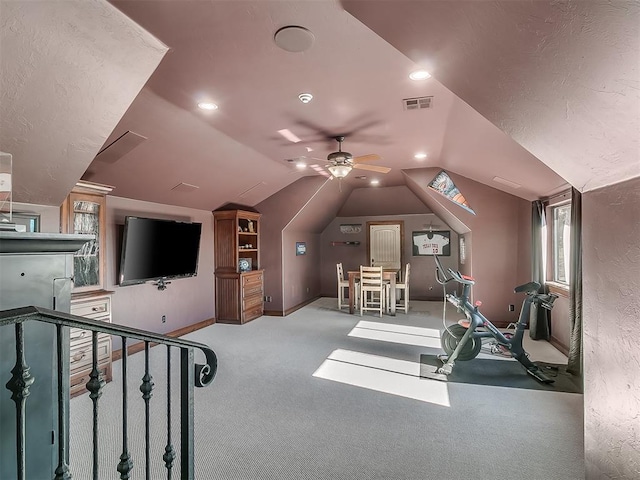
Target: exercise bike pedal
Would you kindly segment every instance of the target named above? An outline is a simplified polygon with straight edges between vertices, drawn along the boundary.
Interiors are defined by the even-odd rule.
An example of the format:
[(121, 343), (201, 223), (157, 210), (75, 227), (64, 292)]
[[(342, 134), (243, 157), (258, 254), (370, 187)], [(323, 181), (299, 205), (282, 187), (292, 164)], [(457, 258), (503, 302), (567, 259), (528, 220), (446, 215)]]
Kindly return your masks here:
[(531, 368), (526, 369), (527, 373), (534, 377), (535, 379), (544, 384), (551, 384), (555, 382), (555, 381), (556, 380), (546, 376), (539, 367), (536, 366)]

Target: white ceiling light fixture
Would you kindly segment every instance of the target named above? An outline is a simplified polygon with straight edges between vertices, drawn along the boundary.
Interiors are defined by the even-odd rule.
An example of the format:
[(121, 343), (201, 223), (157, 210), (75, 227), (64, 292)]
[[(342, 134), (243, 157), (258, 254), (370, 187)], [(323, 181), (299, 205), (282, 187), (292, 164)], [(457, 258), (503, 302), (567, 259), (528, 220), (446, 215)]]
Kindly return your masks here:
[(409, 78), (415, 81), (423, 80), (427, 79), (431, 77), (431, 74), (425, 70), (421, 69), (417, 70), (410, 73)]
[(302, 161), (300, 161), (296, 163), (296, 167), (299, 169), (305, 169), (307, 165)]
[(300, 26), (285, 26), (276, 31), (274, 35), (274, 41), (278, 47), (289, 52), (303, 52), (309, 49), (313, 44), (315, 38), (312, 32), (305, 28)]
[(332, 176), (339, 179), (345, 177), (349, 174), (352, 169), (352, 167), (348, 165), (342, 164), (340, 164), (336, 165), (332, 165), (326, 168), (331, 172)]
[(380, 182), (378, 179), (375, 179), (371, 180), (370, 184), (373, 186), (377, 186), (381, 183)]
[(200, 102), (199, 101), (198, 106), (200, 109), (210, 111), (219, 109), (218, 108), (218, 107), (215, 103), (207, 102)]
[(423, 160), (427, 158), (427, 154), (423, 152), (419, 152), (414, 155), (415, 160), (416, 159), (419, 160)]
[(300, 93), (298, 97), (301, 102), (305, 104), (308, 104), (313, 99), (313, 95), (309, 93)]

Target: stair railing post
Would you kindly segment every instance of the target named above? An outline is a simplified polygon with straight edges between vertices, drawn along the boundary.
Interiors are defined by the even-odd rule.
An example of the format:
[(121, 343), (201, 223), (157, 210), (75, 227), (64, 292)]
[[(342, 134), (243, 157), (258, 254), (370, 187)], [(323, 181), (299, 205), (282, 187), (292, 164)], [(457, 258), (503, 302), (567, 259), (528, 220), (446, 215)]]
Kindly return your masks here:
[(181, 402), (181, 477), (182, 480), (194, 480), (194, 393), (195, 383), (194, 360), (194, 353), (192, 348), (182, 347), (180, 355), (181, 357), (181, 382), (180, 380)]

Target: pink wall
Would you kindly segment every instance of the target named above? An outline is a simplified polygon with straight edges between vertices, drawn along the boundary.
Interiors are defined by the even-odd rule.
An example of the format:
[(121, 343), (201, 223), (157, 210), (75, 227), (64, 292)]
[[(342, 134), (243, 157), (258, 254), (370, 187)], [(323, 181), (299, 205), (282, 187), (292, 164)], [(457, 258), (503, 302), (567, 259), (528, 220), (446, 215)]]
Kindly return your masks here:
[[(310, 291), (306, 292), (307, 285), (300, 290), (291, 285), (292, 279), (300, 280), (309, 274), (301, 271), (302, 266), (318, 271), (320, 258), (310, 253), (304, 261), (295, 258), (295, 242), (306, 235), (318, 234), (335, 215), (351, 190), (343, 184), (341, 192), (338, 183), (319, 176), (303, 177), (254, 207), (262, 214), (261, 223), (261, 265), (265, 270), (265, 295), (272, 297), (272, 301), (265, 304), (265, 310), (281, 313), (313, 297), (313, 291), (317, 293), (318, 287), (308, 284)], [(314, 236), (308, 236), (311, 242)]]
[(638, 478), (640, 471), (640, 388), (640, 337), (638, 333), (640, 314), (640, 207), (640, 177), (626, 182), (583, 194), (583, 282), (584, 316), (585, 439), (586, 479), (613, 478), (627, 479)]
[[(133, 200), (114, 196), (107, 196), (107, 236), (106, 253), (107, 257), (106, 289), (114, 291), (112, 300), (113, 322), (158, 333), (166, 333), (215, 317), (213, 262), (213, 217), (211, 211), (206, 211)], [(163, 292), (151, 284), (134, 285), (122, 287), (117, 285), (117, 272), (119, 263), (120, 241), (118, 234), (118, 226), (124, 225), (124, 220), (127, 215), (197, 222), (202, 223), (202, 228), (197, 277), (174, 280)], [(113, 349), (120, 348), (117, 338)], [(166, 315), (166, 323), (161, 322), (162, 315)]]
[(374, 216), (407, 214), (422, 214), (431, 213), (431, 210), (405, 186), (397, 186), (393, 187), (365, 188), (357, 188), (352, 191), (348, 199), (342, 206), (338, 214), (341, 217)]
[[(474, 301), (479, 300), (483, 302), (482, 311), (492, 322), (508, 323), (516, 320), (523, 297), (513, 293), (514, 287), (530, 280), (530, 265), (529, 254), (525, 253), (527, 241), (521, 237), (530, 235), (530, 230), (521, 217), (531, 218), (526, 212), (530, 202), (453, 173), (448, 172), (456, 185), (463, 194), (477, 215), (473, 215), (442, 196), (428, 189), (427, 185), (441, 169), (435, 168), (404, 170), (409, 188), (424, 202), (440, 215), (441, 210), (453, 216), (473, 233), (466, 245), (473, 253), (470, 273), (467, 264), (465, 269), (477, 280), (473, 290)], [(508, 304), (517, 305), (514, 312), (508, 312)]]
[[(287, 230), (283, 234), (283, 258), (286, 271), (283, 288), (283, 310), (286, 311), (320, 295), (320, 278), (318, 271), (321, 256), (320, 247), (320, 235), (312, 233), (291, 231)], [(306, 242), (306, 255), (296, 255), (296, 242)]]

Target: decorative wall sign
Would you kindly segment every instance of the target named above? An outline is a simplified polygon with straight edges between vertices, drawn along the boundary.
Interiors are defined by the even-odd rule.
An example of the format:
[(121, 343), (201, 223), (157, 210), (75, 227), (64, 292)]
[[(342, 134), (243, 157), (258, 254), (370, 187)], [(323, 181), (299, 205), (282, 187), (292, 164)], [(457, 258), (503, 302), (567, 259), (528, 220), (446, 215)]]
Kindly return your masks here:
[(296, 242), (296, 255), (305, 255), (306, 253), (306, 242)]
[(416, 231), (412, 232), (413, 256), (428, 256), (433, 255), (446, 256), (450, 256), (450, 231), (437, 231)]
[(475, 213), (447, 173), (442, 169), (428, 185), (428, 187), (434, 190), (474, 215)]
[(344, 234), (356, 234), (361, 233), (362, 229), (362, 225), (360, 224), (341, 224), (340, 227), (340, 232)]

